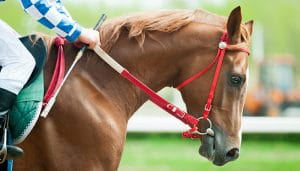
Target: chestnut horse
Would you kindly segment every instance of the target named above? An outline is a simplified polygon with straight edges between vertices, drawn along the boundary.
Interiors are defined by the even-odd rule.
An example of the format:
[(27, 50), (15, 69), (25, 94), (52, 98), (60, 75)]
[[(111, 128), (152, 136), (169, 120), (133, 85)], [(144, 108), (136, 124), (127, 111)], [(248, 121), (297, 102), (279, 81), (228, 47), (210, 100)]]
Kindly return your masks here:
[[(93, 51), (89, 49), (77, 65), (61, 91), (54, 108), (46, 119), (40, 119), (32, 132), (20, 146), (25, 150), (25, 155), (15, 161), (15, 170), (50, 171), (63, 170), (67, 171), (71, 170), (90, 171), (94, 170), (113, 171), (118, 169), (126, 137), (126, 131), (128, 120), (140, 106), (148, 100), (148, 96), (121, 76), (101, 60), (97, 56)], [(193, 11), (185, 10), (173, 10), (161, 11), (118, 18), (105, 22), (101, 29), (101, 36), (102, 48), (134, 75), (154, 90), (158, 91), (167, 86), (174, 87), (209, 64), (216, 54), (221, 35), (227, 30), (230, 44), (237, 45), (242, 43), (249, 45), (253, 22), (241, 23), (241, 11), (239, 7), (232, 11), (228, 19), (200, 10)], [(227, 50), (217, 86), (210, 118), (213, 124), (214, 137), (207, 135), (200, 138), (202, 144), (199, 151), (201, 155), (207, 158), (217, 165), (223, 165), (238, 158), (241, 141), (241, 120), (247, 86), (248, 54), (238, 51)], [(180, 90), (188, 112), (199, 118), (202, 112), (214, 73), (213, 69), (204, 75)], [(45, 82), (48, 86), (54, 67), (57, 47), (51, 45), (52, 37), (49, 41), (49, 55), (45, 71)], [(78, 50), (70, 43), (65, 45), (66, 65), (70, 66)]]

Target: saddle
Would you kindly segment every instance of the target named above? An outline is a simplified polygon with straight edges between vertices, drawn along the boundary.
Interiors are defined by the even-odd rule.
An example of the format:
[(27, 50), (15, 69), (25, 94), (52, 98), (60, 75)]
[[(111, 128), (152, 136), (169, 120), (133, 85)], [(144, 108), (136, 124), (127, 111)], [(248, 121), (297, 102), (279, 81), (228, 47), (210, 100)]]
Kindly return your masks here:
[(25, 85), (24, 88), (28, 87), (39, 75), (43, 69), (44, 66), (46, 61), (47, 51), (47, 49), (44, 40), (36, 35), (28, 35), (30, 36), (26, 36), (19, 38), (20, 40), (30, 53), (31, 53), (35, 60), (36, 64), (36, 65), (29, 79)]
[(47, 55), (47, 49), (45, 43), (43, 39), (37, 35), (28, 35), (30, 36), (21, 37), (20, 40), (32, 55), (35, 59), (36, 65), (29, 79), (22, 90), (18, 95), (14, 104), (9, 114), (10, 117), (9, 126), (13, 144), (18, 144), (22, 142), (29, 134), (38, 120), (42, 108), (44, 93), (44, 89), (43, 68), (45, 64)]

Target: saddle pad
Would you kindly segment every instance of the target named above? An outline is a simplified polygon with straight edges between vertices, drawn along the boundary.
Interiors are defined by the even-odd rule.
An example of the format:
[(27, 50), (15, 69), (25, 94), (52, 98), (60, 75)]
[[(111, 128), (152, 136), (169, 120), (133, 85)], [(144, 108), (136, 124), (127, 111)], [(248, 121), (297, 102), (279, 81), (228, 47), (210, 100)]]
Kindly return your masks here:
[(24, 88), (19, 94), (10, 112), (9, 117), (10, 115), (9, 122), (9, 127), (12, 135), (13, 141), (14, 144), (18, 144), (22, 142), (29, 134), (35, 125), (39, 117), (39, 115), (41, 111), (44, 92), (44, 85), (43, 72), (41, 72), (35, 80), (35, 81), (31, 83), (28, 87)]

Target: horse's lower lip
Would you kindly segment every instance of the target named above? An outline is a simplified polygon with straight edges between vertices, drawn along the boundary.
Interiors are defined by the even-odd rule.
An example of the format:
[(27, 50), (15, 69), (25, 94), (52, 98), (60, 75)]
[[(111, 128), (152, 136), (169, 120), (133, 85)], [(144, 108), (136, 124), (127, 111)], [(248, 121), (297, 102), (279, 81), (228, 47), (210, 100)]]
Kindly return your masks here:
[(199, 153), (200, 155), (208, 159), (208, 160), (213, 162), (215, 158), (215, 150), (210, 151), (208, 150), (203, 150), (202, 146), (201, 148), (200, 146)]
[(206, 136), (201, 146), (200, 147), (199, 151), (200, 155), (201, 155), (211, 161), (214, 161), (215, 157), (215, 147), (214, 143), (215, 139), (214, 137), (208, 136), (206, 134)]
[(215, 149), (212, 153), (212, 155), (207, 158), (208, 160), (214, 162), (215, 158)]
[(220, 162), (216, 160), (214, 160), (212, 161), (214, 165), (221, 166), (225, 165), (227, 163), (225, 162)]
[(214, 165), (218, 166), (222, 166), (227, 163), (222, 161), (221, 161), (217, 159), (216, 154), (215, 148), (213, 151), (201, 150), (201, 146), (199, 151), (200, 155), (201, 155), (206, 158), (214, 164)]
[(216, 151), (215, 141), (216, 141), (215, 137), (209, 136), (205, 136), (205, 139), (200, 147), (199, 151), (200, 155), (201, 155), (206, 158), (210, 161), (215, 165), (218, 166), (222, 166), (227, 163), (220, 159), (222, 159), (222, 157), (220, 158), (220, 156), (216, 156), (219, 154)]
[(207, 153), (200, 152), (201, 155), (206, 158), (210, 161), (215, 165), (218, 166), (222, 166), (226, 164), (226, 162), (221, 161), (217, 160), (216, 156), (215, 158), (216, 154), (214, 149), (213, 152), (205, 152)]

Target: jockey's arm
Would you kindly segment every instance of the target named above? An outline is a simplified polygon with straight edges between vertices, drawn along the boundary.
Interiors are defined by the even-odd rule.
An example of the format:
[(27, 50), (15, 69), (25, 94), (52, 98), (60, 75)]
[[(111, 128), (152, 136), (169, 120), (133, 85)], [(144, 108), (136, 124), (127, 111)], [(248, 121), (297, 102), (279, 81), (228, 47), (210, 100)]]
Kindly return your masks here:
[(68, 41), (73, 42), (78, 40), (89, 45), (90, 48), (94, 47), (96, 44), (100, 44), (99, 32), (91, 29), (87, 29), (80, 26), (77, 22), (73, 20), (69, 13), (64, 7), (61, 0), (20, 0), (22, 6), (26, 12), (40, 23), (55, 32), (59, 35), (65, 37)]

